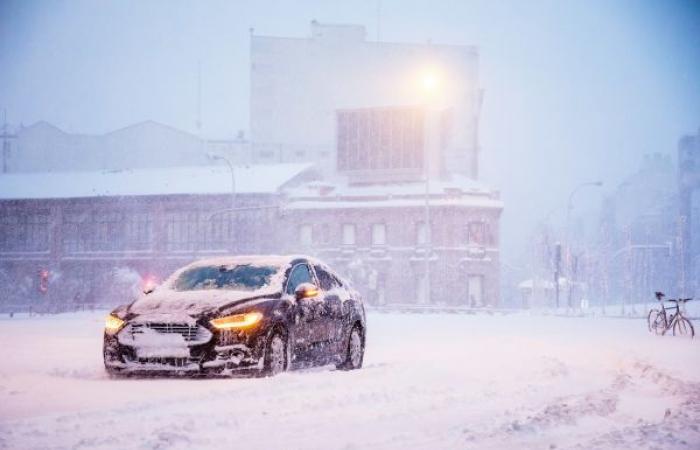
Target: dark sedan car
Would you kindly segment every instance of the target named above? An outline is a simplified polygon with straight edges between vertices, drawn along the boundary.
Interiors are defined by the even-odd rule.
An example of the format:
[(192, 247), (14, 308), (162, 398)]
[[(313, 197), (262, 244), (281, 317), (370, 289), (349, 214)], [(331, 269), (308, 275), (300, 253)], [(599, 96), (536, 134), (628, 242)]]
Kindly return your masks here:
[(161, 373), (228, 375), (247, 373), (271, 375), (290, 369), (331, 364), (343, 369), (361, 368), (364, 353), (366, 330), (364, 306), (358, 293), (326, 265), (313, 258), (301, 256), (237, 256), (198, 261), (178, 270), (159, 287), (130, 304), (117, 308), (107, 317), (104, 335), (104, 364), (110, 374), (138, 374)]

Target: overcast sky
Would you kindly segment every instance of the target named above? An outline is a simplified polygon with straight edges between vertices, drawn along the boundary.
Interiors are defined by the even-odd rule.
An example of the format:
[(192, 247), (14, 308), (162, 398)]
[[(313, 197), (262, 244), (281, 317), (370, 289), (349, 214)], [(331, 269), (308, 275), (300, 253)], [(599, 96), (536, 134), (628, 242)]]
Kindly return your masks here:
[[(44, 119), (70, 132), (102, 133), (150, 118), (195, 133), (197, 94), (197, 64), (201, 60), (203, 134), (208, 137), (230, 137), (248, 128), (249, 28), (257, 34), (307, 37), (310, 21), (366, 24), (369, 38), (375, 40), (380, 22), (380, 40), (477, 45), (480, 53), (480, 75), (485, 94), (481, 131), (483, 179), (503, 191), (506, 208), (503, 225), (507, 243), (523, 242), (533, 222), (553, 208), (564, 205), (570, 189), (582, 181), (601, 179), (607, 184), (600, 192), (610, 191), (627, 174), (637, 169), (644, 153), (659, 152), (674, 155), (678, 138), (700, 128), (700, 1), (564, 1), (456, 1), (422, 0), (346, 1), (198, 1), (51, 1), (41, 2), (0, 0), (0, 108), (6, 108), (9, 122), (29, 124)], [(593, 208), (601, 198), (599, 193), (587, 192), (580, 198), (581, 206)]]

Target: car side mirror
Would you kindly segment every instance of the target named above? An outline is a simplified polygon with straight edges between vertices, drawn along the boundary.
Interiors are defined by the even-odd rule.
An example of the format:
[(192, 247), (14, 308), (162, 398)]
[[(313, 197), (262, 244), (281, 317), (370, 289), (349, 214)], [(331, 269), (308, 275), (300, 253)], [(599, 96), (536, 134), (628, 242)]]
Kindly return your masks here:
[(318, 295), (319, 291), (315, 285), (311, 283), (301, 283), (296, 287), (295, 292), (295, 296), (297, 300), (305, 299), (314, 297)]

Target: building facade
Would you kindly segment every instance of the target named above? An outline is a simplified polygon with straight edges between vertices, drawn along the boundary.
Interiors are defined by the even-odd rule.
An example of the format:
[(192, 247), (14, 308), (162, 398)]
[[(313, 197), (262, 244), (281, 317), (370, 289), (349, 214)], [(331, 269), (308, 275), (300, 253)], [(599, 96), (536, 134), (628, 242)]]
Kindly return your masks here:
[(316, 161), (329, 172), (336, 168), (337, 146), (337, 111), (362, 108), (401, 107), (421, 106), (426, 103), (426, 87), (435, 88), (437, 96), (430, 99), (446, 111), (453, 125), (452, 133), (440, 156), (443, 165), (458, 173), (474, 178), (478, 178), (478, 126), (482, 96), (478, 76), (478, 52), (474, 46), (395, 43), (367, 41), (365, 27), (356, 25), (322, 24), (312, 20), (310, 37), (298, 38), (251, 35), (250, 60), (251, 91), (250, 104), (250, 133), (252, 142), (266, 144), (257, 146), (252, 156), (255, 162), (273, 161), (280, 162)]
[(335, 266), (364, 292), (368, 303), (374, 306), (399, 305), (434, 305), (472, 307), (493, 307), (499, 305), (499, 221), (502, 205), (496, 194), (465, 178), (455, 176), (452, 180), (433, 183), (428, 200), (429, 219), (426, 223), (426, 198), (423, 183), (410, 183), (359, 186), (346, 183), (308, 183), (289, 190), (287, 203), (282, 212), (283, 222), (295, 225), (284, 229), (283, 244), (288, 251), (317, 255)]
[[(231, 254), (279, 253), (277, 228), (284, 187), (314, 176), (308, 164), (238, 168), (235, 200), (231, 190), (231, 175), (225, 167), (185, 168), (96, 173), (91, 176), (73, 173), (0, 175), (0, 306), (5, 309), (29, 307), (60, 309), (70, 303), (112, 305), (128, 302), (136, 295), (145, 279), (161, 280), (176, 268), (199, 258)], [(236, 212), (230, 212), (234, 200)]]
[(700, 188), (700, 130), (694, 135), (688, 135), (681, 138), (678, 145), (678, 164), (679, 182), (681, 242), (684, 251), (680, 256), (679, 273), (682, 295), (696, 295), (700, 287), (700, 250), (700, 237), (698, 236), (700, 227), (700, 199), (696, 193)]

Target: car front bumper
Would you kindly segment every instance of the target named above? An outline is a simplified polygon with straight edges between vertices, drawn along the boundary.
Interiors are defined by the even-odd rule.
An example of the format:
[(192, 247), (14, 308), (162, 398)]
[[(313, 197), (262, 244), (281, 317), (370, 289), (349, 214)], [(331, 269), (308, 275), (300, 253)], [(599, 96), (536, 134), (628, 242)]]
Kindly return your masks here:
[(150, 336), (136, 333), (132, 324), (128, 324), (124, 328), (114, 335), (105, 334), (103, 350), (105, 368), (110, 374), (157, 375), (178, 375), (193, 376), (200, 375), (227, 376), (261, 371), (263, 365), (264, 341), (262, 334), (252, 335), (247, 333), (210, 330), (199, 325), (200, 330), (196, 335), (162, 336), (166, 333), (153, 334), (149, 328)]

